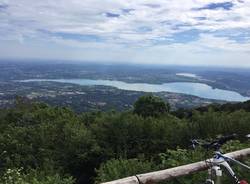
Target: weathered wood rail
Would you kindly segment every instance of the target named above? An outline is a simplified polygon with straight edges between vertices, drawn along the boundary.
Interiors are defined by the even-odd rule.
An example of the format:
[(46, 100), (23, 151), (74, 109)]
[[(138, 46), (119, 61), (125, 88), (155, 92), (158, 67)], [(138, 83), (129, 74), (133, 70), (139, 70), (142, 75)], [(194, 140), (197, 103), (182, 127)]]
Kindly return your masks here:
[[(194, 163), (177, 167), (164, 170), (158, 171), (142, 174), (137, 175), (121, 179), (104, 183), (101, 184), (154, 184), (163, 181), (168, 181), (175, 178), (187, 175), (208, 169), (208, 166), (205, 161), (202, 161)], [(235, 159), (241, 159), (250, 155), (250, 148), (249, 148), (237, 151), (226, 154), (224, 155)]]

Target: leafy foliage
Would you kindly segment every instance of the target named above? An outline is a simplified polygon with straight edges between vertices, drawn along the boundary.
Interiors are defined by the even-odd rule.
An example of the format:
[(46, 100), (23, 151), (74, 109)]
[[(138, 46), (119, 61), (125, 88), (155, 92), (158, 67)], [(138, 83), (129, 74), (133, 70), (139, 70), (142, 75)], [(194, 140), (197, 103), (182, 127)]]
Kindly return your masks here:
[[(219, 135), (234, 133), (239, 134), (239, 140), (228, 144), (223, 148), (226, 152), (243, 148), (249, 147), (249, 143), (241, 137), (250, 132), (250, 112), (243, 109), (232, 111), (219, 111), (211, 107), (206, 111), (195, 110), (188, 116), (177, 117), (168, 113), (169, 109), (160, 99), (146, 96), (139, 99), (135, 105), (134, 112), (95, 112), (78, 114), (67, 108), (52, 107), (42, 103), (35, 103), (18, 99), (15, 107), (0, 110), (0, 182), (7, 184), (45, 184), (60, 183), (64, 184), (81, 183), (91, 183), (111, 180), (140, 173), (173, 167), (204, 159), (204, 150), (190, 151), (188, 147), (192, 138), (212, 139)], [(172, 182), (191, 183), (204, 180), (206, 173), (198, 173)], [(242, 178), (250, 178), (249, 173), (235, 166)], [(15, 168), (23, 168), (21, 171)]]
[[(127, 157), (131, 158), (135, 157), (140, 154), (145, 154), (149, 156), (153, 154), (159, 153), (159, 151), (163, 151), (168, 148), (172, 148), (179, 144), (184, 137), (182, 136), (184, 123), (180, 120), (170, 115), (166, 115), (158, 119), (152, 118), (143, 118), (140, 116), (134, 115), (130, 113), (124, 113), (106, 114), (107, 113), (100, 115), (100, 117), (95, 119), (91, 127), (92, 131), (96, 137), (97, 142), (103, 150), (107, 154), (112, 158)], [(180, 137), (175, 136), (176, 132)]]
[(170, 105), (167, 103), (166, 103), (159, 97), (151, 95), (146, 95), (148, 96), (143, 96), (141, 97), (135, 102), (134, 107), (134, 113), (135, 113), (144, 117), (158, 117), (163, 114), (169, 112), (170, 108)]
[(69, 173), (77, 177), (81, 177), (81, 172), (93, 172), (86, 168), (81, 168), (96, 159), (91, 156), (98, 153), (98, 146), (91, 133), (85, 126), (84, 124), (80, 122), (76, 114), (69, 110), (64, 108), (55, 108), (38, 104), (29, 105), (29, 106), (13, 109), (4, 112), (5, 116), (0, 121), (2, 127), (0, 137), (0, 148), (2, 168), (17, 168), (24, 167), (24, 169), (38, 168), (42, 168), (46, 170), (53, 170), (55, 169), (63, 173)]
[[(191, 150), (177, 148), (176, 150), (167, 150), (163, 153), (158, 154), (154, 159), (148, 160), (144, 160), (144, 158), (134, 159), (123, 160), (119, 159), (115, 160), (113, 159), (102, 164), (97, 172), (98, 176), (97, 175), (96, 181), (100, 182), (104, 182), (113, 180), (129, 176), (143, 173), (148, 171), (152, 171), (170, 168), (195, 162), (206, 159), (212, 157), (212, 152), (207, 154), (205, 150), (201, 148), (196, 150), (190, 151)], [(207, 171), (202, 172), (179, 178), (172, 181), (164, 182), (162, 183), (171, 184), (176, 184), (181, 183), (188, 184), (199, 183), (203, 183), (207, 176)], [(243, 144), (238, 141), (231, 141), (222, 148), (227, 151), (232, 151), (250, 146), (250, 144), (248, 143)], [(247, 179), (250, 175), (244, 168), (234, 165), (233, 167), (239, 177)], [(231, 179), (227, 176), (225, 171), (222, 179), (223, 183), (230, 183)], [(250, 159), (244, 161), (249, 164)]]
[(112, 159), (104, 163), (100, 166), (99, 170), (97, 170), (97, 174), (96, 183), (98, 183), (106, 181), (110, 181), (116, 179), (122, 178), (128, 176), (134, 175), (136, 173), (143, 173), (151, 171), (155, 168), (154, 163), (146, 160), (134, 159)]
[(28, 174), (24, 174), (22, 173), (22, 169), (7, 169), (3, 176), (0, 180), (2, 184), (72, 184), (74, 183), (74, 179), (71, 177), (66, 177), (62, 178), (61, 176), (57, 174), (49, 176), (45, 176), (41, 173), (34, 170), (30, 173)]

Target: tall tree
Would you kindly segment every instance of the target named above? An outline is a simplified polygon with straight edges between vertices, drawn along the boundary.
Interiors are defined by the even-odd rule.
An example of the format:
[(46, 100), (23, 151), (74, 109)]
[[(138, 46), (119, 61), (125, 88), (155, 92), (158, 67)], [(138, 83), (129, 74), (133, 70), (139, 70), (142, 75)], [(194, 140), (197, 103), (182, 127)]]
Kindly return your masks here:
[(163, 114), (169, 112), (170, 108), (169, 104), (164, 102), (161, 98), (156, 96), (150, 95), (140, 97), (135, 103), (134, 106), (134, 113), (135, 113), (141, 116), (146, 117), (158, 117)]

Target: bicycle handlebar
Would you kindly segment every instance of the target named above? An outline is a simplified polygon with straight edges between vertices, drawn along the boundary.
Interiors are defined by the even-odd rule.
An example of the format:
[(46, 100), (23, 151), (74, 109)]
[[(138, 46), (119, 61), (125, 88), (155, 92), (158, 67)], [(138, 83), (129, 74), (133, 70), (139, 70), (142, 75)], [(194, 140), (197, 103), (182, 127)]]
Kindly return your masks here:
[(204, 143), (198, 142), (200, 141), (193, 139), (195, 140), (191, 140), (192, 144), (192, 147), (195, 148), (197, 144), (198, 145), (199, 145), (206, 149), (212, 149), (216, 150), (220, 149), (222, 145), (231, 140), (235, 139), (238, 136), (235, 134), (231, 134), (233, 135), (224, 136), (215, 140), (214, 140), (210, 142)]

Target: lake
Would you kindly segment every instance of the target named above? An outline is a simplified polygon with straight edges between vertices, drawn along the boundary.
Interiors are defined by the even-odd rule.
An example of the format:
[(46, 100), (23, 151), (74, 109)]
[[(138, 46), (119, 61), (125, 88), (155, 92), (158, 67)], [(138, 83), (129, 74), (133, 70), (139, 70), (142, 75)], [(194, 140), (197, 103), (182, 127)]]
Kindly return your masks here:
[(245, 97), (238, 93), (234, 91), (225, 90), (214, 88), (206, 84), (202, 83), (180, 82), (175, 82), (160, 84), (137, 83), (128, 83), (120, 81), (106, 80), (101, 80), (79, 79), (30, 79), (28, 80), (22, 80), (19, 82), (53, 82), (68, 83), (81, 85), (88, 86), (92, 86), (99, 85), (106, 86), (115, 87), (122, 90), (139, 91), (146, 92), (168, 92), (179, 93), (197, 96), (203, 98), (220, 100), (231, 101), (246, 101), (250, 99), (250, 97)]

